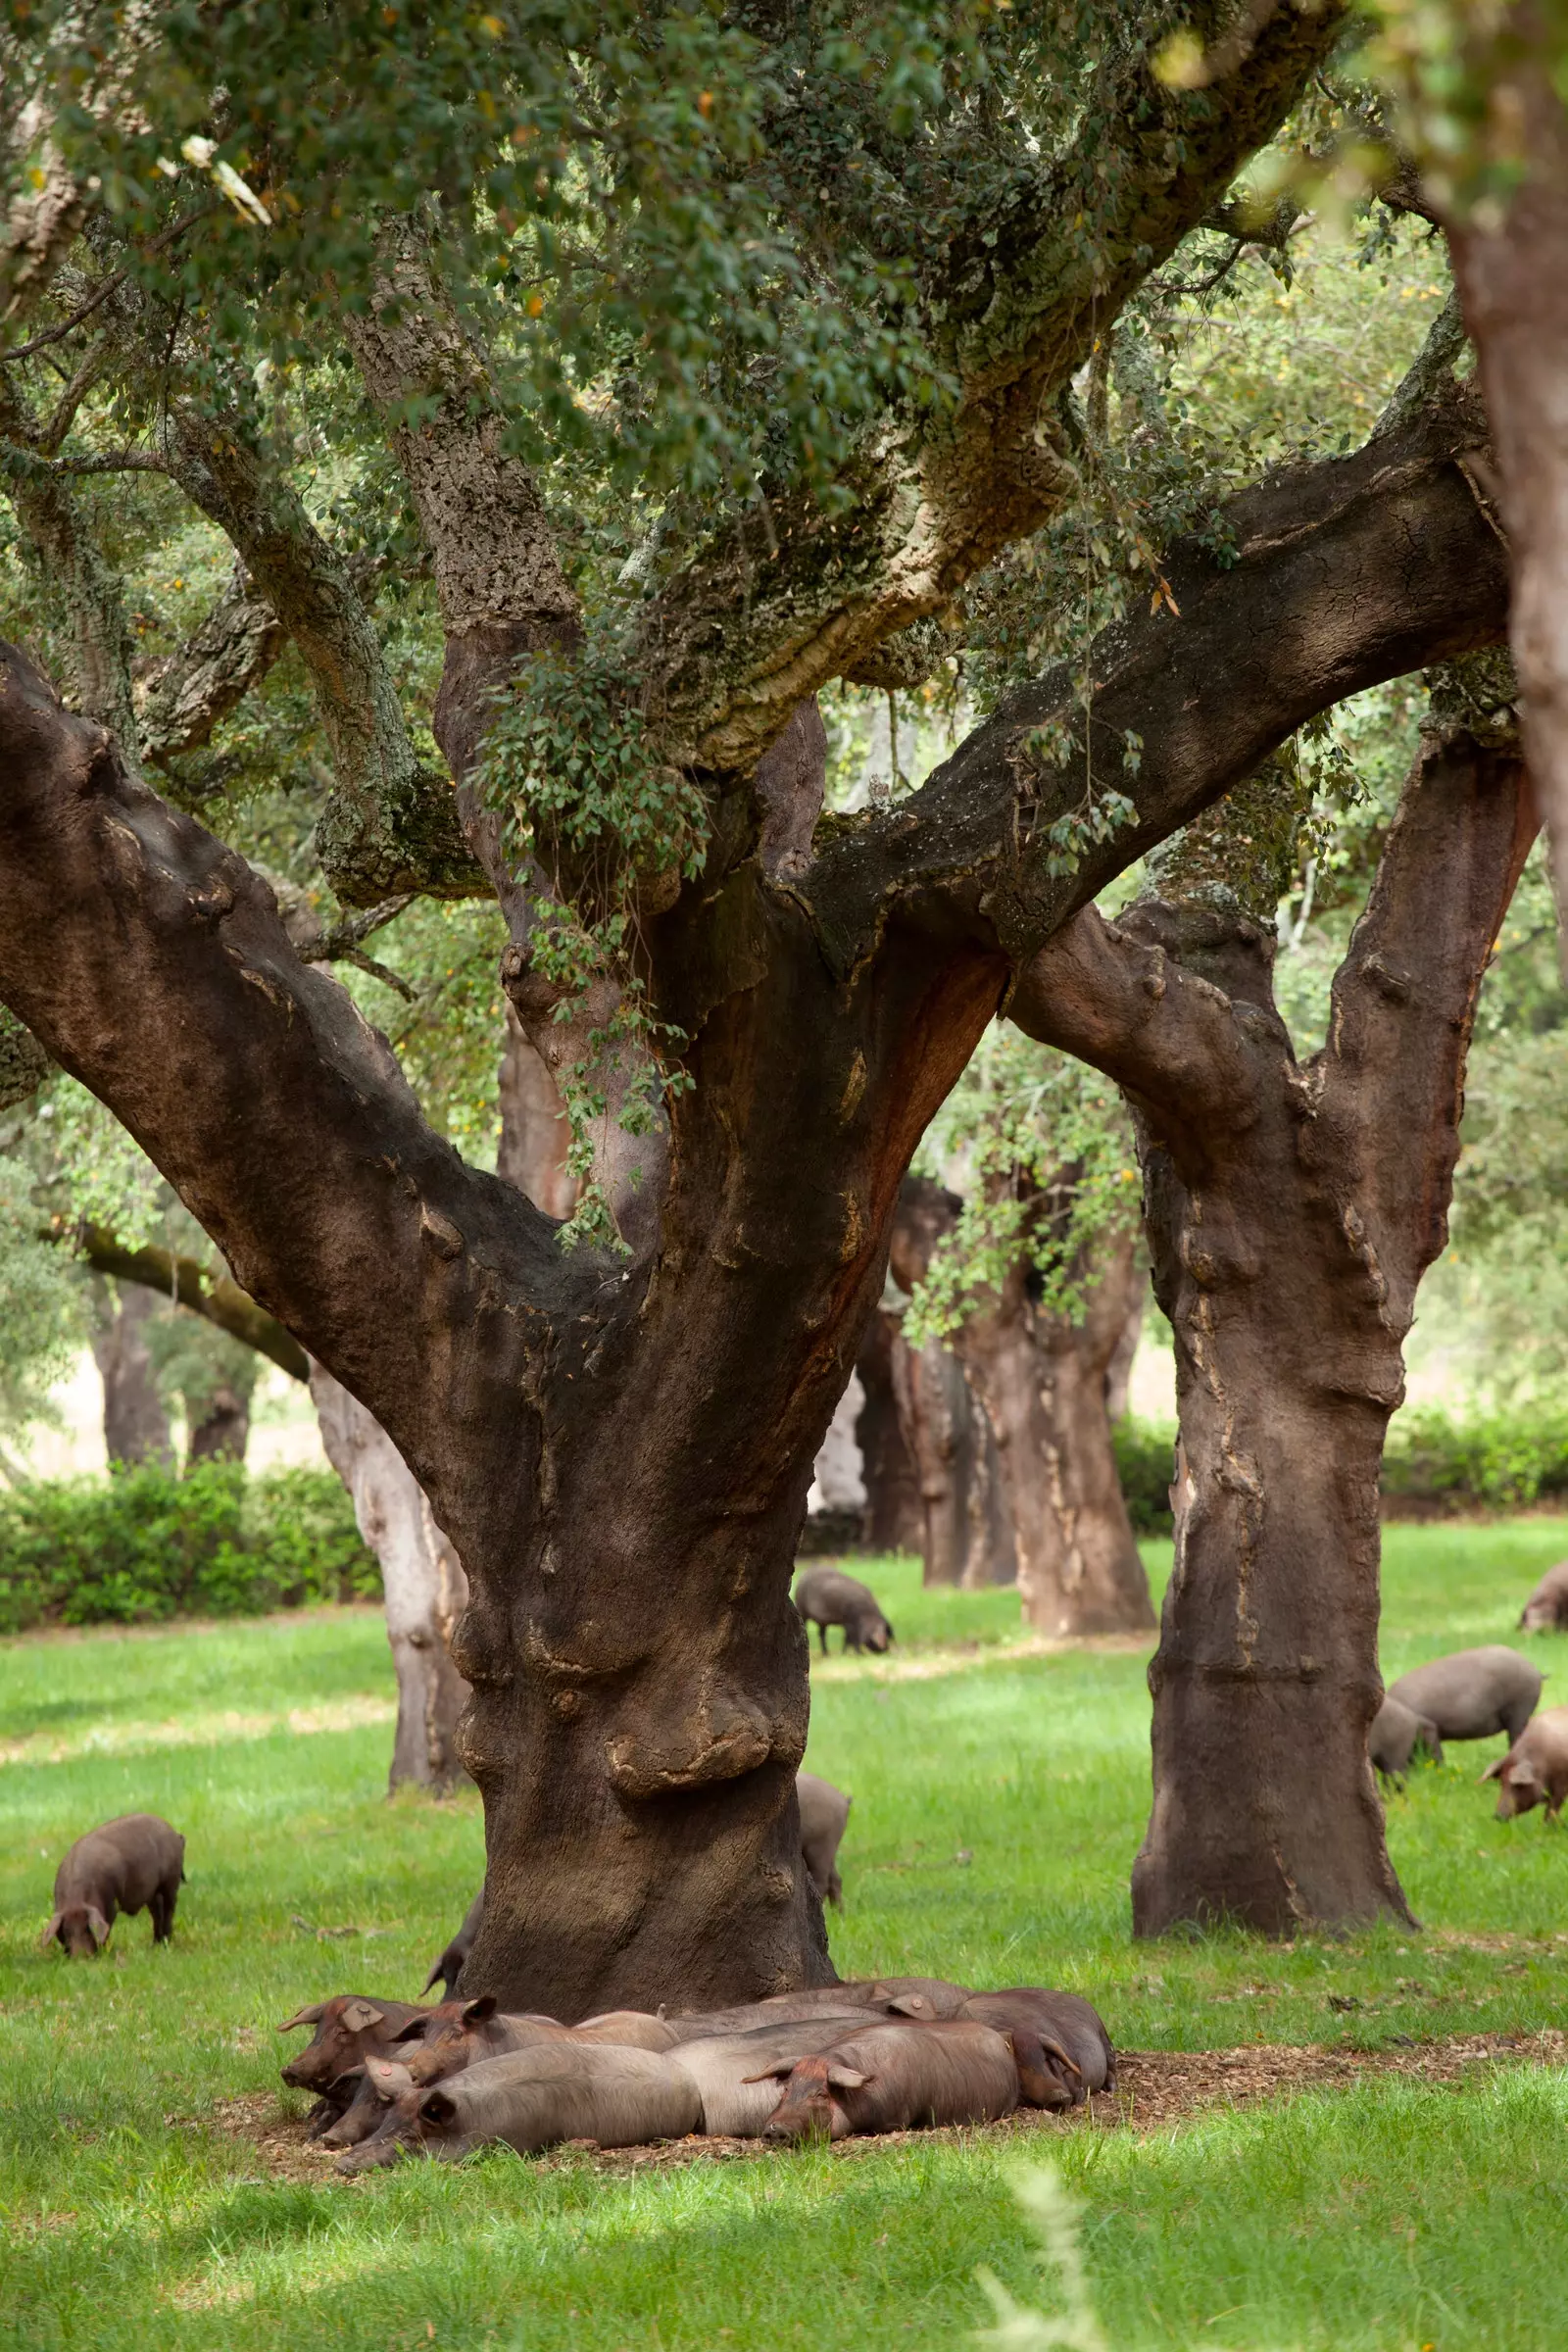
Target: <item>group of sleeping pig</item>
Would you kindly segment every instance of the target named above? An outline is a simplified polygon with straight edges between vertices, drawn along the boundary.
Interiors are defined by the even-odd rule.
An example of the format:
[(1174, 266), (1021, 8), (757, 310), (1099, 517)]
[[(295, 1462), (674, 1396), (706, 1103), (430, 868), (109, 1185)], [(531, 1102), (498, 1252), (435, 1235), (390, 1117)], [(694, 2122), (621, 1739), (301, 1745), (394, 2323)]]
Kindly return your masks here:
[(284, 2082), (318, 2092), (310, 2124), (323, 2144), (345, 2150), (338, 2169), (351, 2173), (390, 2163), (406, 2152), (455, 2159), (489, 2141), (530, 2154), (566, 2141), (614, 2148), (697, 2134), (780, 2141), (994, 2122), (1021, 2105), (1061, 2111), (1115, 2083), (1115, 2056), (1100, 2015), (1080, 1996), (1031, 1987), (981, 1993), (937, 1980), (894, 1978), (843, 1984), (700, 2014), (616, 2011), (570, 2027), (542, 2016), (500, 2014), (490, 1996), (422, 2008), (347, 1994), (302, 2009), (282, 2030), (314, 2026), (312, 2043), (282, 2071)]

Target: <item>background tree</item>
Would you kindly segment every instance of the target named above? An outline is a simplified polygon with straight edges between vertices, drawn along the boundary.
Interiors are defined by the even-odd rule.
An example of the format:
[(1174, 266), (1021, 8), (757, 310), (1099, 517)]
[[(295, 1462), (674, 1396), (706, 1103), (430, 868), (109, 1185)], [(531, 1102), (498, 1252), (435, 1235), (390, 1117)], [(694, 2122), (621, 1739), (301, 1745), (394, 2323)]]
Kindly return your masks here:
[[(1341, 11), (1196, 12), (1203, 74), (1172, 74), (1164, 10), (704, 17), (504, 6), (479, 20), (446, 10), (39, 12), (11, 32), (10, 84), (31, 101), (10, 150), (8, 489), (56, 607), (50, 653), (79, 703), (74, 716), (14, 654), (0, 695), (0, 995), (146, 1147), (246, 1287), (382, 1424), (456, 1544), (471, 1586), (456, 1657), (473, 1687), (464, 1751), (485, 1796), (490, 1878), (473, 1984), (564, 2016), (626, 1999), (732, 1997), (826, 1973), (820, 1918), (800, 1872), (791, 1791), (806, 1729), (806, 1658), (786, 1589), (812, 1459), (878, 1296), (900, 1183), (919, 1136), (1020, 970), (1114, 872), (1245, 776), (1318, 710), (1503, 626), (1502, 557), (1460, 461), (1486, 438), (1474, 397), (1414, 386), (1398, 430), (1343, 458), (1309, 454), (1242, 488), (1256, 448), (1208, 478), (1167, 449), (1135, 509), (1099, 444), (1112, 324), (1190, 234), (1241, 256), (1231, 183), (1333, 48)], [(218, 729), (172, 801), (148, 789), (121, 549), (198, 530), (227, 598), (234, 555), (290, 644), (245, 699), (310, 687), (294, 764), (325, 766), (314, 844), (341, 904), (376, 918), (405, 895), (487, 891), (506, 994), (571, 1111), (577, 1204), (565, 1230), (424, 1117), (407, 1073), (243, 857), (179, 808), (226, 755)], [(822, 814), (827, 747), (812, 697), (833, 680), (901, 687), (944, 661), (960, 594), (1007, 545), (1060, 529), (1089, 548), (1113, 492), (1125, 511), (1104, 576), (1138, 598), (1081, 595), (1019, 687), (921, 788), (847, 820)]]

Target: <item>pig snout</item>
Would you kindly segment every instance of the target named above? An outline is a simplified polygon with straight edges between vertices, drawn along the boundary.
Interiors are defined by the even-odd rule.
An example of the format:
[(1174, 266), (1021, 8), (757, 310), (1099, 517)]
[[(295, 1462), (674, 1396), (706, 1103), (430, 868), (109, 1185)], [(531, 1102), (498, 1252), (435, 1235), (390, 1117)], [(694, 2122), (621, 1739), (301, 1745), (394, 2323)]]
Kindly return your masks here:
[(829, 2139), (846, 2136), (850, 2126), (842, 2108), (832, 2095), (826, 2057), (808, 2057), (800, 2061), (789, 2073), (780, 2102), (762, 2129), (765, 2140), (790, 2141), (806, 2138)]

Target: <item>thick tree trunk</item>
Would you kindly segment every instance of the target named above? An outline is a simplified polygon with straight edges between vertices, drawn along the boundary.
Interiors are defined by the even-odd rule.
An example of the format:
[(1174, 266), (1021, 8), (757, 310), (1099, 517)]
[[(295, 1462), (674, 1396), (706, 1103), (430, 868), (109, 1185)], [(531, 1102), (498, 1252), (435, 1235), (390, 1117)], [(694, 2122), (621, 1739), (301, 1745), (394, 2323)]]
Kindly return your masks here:
[(388, 1789), (409, 1782), (444, 1790), (462, 1776), (457, 1725), (469, 1691), (451, 1657), (452, 1635), (467, 1599), (467, 1583), (455, 1548), (436, 1524), (427, 1499), (393, 1444), (368, 1412), (319, 1365), (314, 1365), (310, 1381), (326, 1453), (353, 1499), (360, 1532), (381, 1565), (387, 1631), (396, 1672), (399, 1707)]
[(1152, 1630), (1154, 1617), (1148, 1582), (1128, 1517), (1112, 1453), (1107, 1399), (1109, 1367), (1125, 1333), (1130, 1298), (1140, 1281), (1135, 1237), (1129, 1231), (1108, 1246), (1102, 1269), (1086, 1285), (1081, 1319), (1044, 1314), (1032, 1298), (1028, 1260), (1013, 1266), (993, 1305), (976, 1307), (955, 1335), (955, 1345), (996, 1436), (1003, 1488), (1009, 1501), (1023, 1616), (1036, 1631), (1059, 1639)]
[(896, 1385), (897, 1356), (904, 1347), (901, 1316), (880, 1305), (869, 1320), (857, 1361), (864, 1398), (857, 1425), (867, 1494), (866, 1540), (872, 1551), (920, 1553), (924, 1538), (924, 1523), (917, 1470), (904, 1433)]
[(157, 1300), (149, 1291), (131, 1282), (112, 1289), (102, 1278), (95, 1279), (91, 1344), (103, 1384), (103, 1425), (106, 1452), (110, 1463), (151, 1463), (172, 1471), (174, 1457), (169, 1421), (156, 1381), (144, 1328), (157, 1311)]
[(1372, 895), (1336, 980), (1329, 1045), (1301, 1068), (1272, 1001), (1273, 931), (1211, 903), (1143, 904), (1107, 927), (1089, 909), (1037, 958), (1013, 1002), (1021, 1025), (1102, 1066), (1127, 1088), (1138, 1121), (1154, 1289), (1175, 1332), (1181, 1439), (1175, 1494), (1176, 1558), (1152, 1667), (1154, 1809), (1132, 1878), (1135, 1932), (1230, 1919), (1263, 1932), (1409, 1915), (1389, 1857), (1365, 1741), (1378, 1702), (1378, 1479), (1387, 1421), (1402, 1395), (1402, 1349), (1420, 1275), (1444, 1244), (1475, 996), (1536, 825), (1518, 756), (1456, 731), (1427, 740), (1400, 805)]

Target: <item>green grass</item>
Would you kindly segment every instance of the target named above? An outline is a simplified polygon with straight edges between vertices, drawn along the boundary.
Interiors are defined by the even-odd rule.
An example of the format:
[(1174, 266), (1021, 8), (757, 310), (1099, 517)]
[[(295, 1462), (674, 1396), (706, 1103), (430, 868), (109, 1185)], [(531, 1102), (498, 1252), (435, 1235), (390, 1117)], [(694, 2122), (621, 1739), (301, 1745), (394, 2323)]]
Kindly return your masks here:
[[(239, 1626), (0, 1644), (0, 1756), (7, 1835), (0, 1852), (0, 2300), (8, 2340), (26, 2347), (127, 2347), (155, 2326), (160, 2346), (425, 2345), (723, 2352), (724, 2346), (958, 2347), (987, 2315), (976, 2265), (1026, 2292), (1031, 2256), (1008, 2190), (1008, 2151), (986, 2139), (609, 2177), (570, 2157), (530, 2165), (505, 2155), (344, 2182), (281, 2182), (209, 2122), (214, 2100), (276, 2084), (278, 2017), (335, 1987), (412, 1995), (477, 1881), (482, 1841), (476, 1801), (384, 1800), (391, 1682), (381, 1622), (368, 1610), (328, 1610)], [(1568, 1838), (1532, 1818), (1499, 1826), (1476, 1775), (1500, 1742), (1459, 1749), (1390, 1803), (1390, 1845), (1425, 1931), (1269, 1946), (1235, 1936), (1133, 1947), (1125, 1887), (1149, 1799), (1145, 1659), (1133, 1651), (1017, 1655), (1014, 1595), (923, 1592), (908, 1562), (867, 1570), (901, 1635), (894, 1660), (818, 1668), (809, 1763), (855, 1792), (833, 1950), (841, 1970), (927, 1970), (976, 1981), (1064, 1983), (1092, 1993), (1127, 2046), (1208, 2047), (1260, 2039), (1369, 2044), (1479, 2029), (1522, 2034), (1568, 2018)], [(1568, 2097), (1561, 2075), (1520, 2066), (1457, 2091), (1388, 2079), (1239, 2115), (1212, 2114), (1155, 2138), (1042, 2133), (1086, 2201), (1086, 2248), (1105, 2328), (1114, 2346), (1537, 2348), (1568, 2342), (1568, 2235), (1559, 2215)], [(1568, 1545), (1568, 1523), (1537, 1518), (1485, 1527), (1391, 1528), (1386, 1541), (1385, 1671), (1512, 1632), (1524, 1592)], [(172, 1949), (152, 1951), (145, 1918), (122, 1924), (106, 1960), (75, 1968), (35, 1948), (59, 1852), (91, 1822), (140, 1806), (166, 1813), (187, 1834), (190, 1874)], [(1568, 1639), (1535, 1642), (1552, 1699), (1568, 1700)]]

